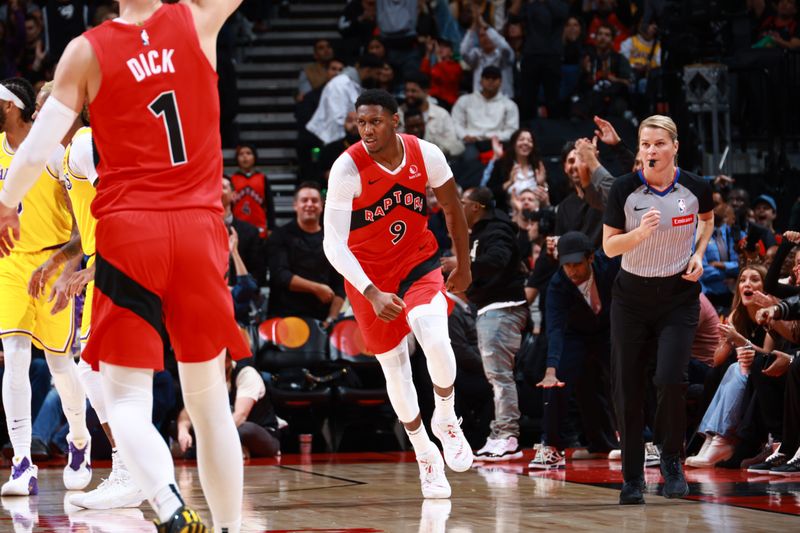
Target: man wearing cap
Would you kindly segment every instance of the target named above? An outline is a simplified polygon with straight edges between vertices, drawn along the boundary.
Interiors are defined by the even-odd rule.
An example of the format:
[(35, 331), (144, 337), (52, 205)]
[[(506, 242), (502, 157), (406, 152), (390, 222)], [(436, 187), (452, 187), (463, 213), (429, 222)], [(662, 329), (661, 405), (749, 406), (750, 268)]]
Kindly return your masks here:
[(545, 320), (548, 346), (545, 377), (536, 386), (544, 388), (543, 446), (538, 447), (530, 468), (544, 469), (557, 468), (564, 465), (564, 446), (560, 438), (560, 426), (566, 418), (571, 394), (575, 390), (585, 436), (588, 441), (587, 450), (576, 451), (573, 458), (605, 458), (611, 450), (618, 447), (609, 396), (610, 324), (609, 319), (612, 284), (620, 268), (620, 259), (610, 259), (601, 252), (594, 253), (595, 246), (586, 234), (571, 230), (560, 237), (557, 248), (560, 267), (551, 280), (548, 288)]
[(461, 96), (453, 106), (452, 115), (457, 137), (466, 145), (458, 171), (454, 173), (458, 178), (459, 184), (466, 188), (478, 184), (485, 166), (491, 158), (492, 153), (491, 142), (494, 137), (506, 143), (510, 138), (512, 133), (519, 128), (519, 112), (516, 103), (500, 92), (501, 82), (501, 70), (494, 66), (488, 66), (481, 71), (480, 88), (469, 94)]
[[(476, 454), (476, 460), (491, 461), (508, 461), (522, 456), (518, 441), (520, 413), (514, 371), (515, 356), (521, 346), (521, 335), (527, 324), (528, 314), (523, 285), (524, 276), (520, 267), (521, 261), (517, 240), (518, 229), (505, 213), (495, 208), (491, 191), (486, 186), (466, 190), (461, 198), (467, 222), (471, 230), (470, 245), (472, 283), (467, 291), (467, 297), (477, 308), (476, 326), (480, 351), (486, 376), (494, 391), (494, 418), (490, 424), (491, 432), (485, 445)], [(442, 261), (446, 271), (456, 265), (454, 258), (444, 258)]]
[(756, 222), (767, 229), (774, 237), (776, 234), (773, 224), (777, 216), (777, 206), (773, 197), (766, 194), (762, 194), (755, 199), (752, 205)]

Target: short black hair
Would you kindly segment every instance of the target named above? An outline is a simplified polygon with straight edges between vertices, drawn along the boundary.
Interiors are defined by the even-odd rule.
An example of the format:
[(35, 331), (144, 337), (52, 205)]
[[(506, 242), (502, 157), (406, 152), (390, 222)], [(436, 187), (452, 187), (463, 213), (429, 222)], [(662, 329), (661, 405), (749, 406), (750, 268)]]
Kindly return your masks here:
[(254, 158), (254, 164), (258, 164), (258, 153), (255, 145), (248, 143), (242, 143), (235, 147), (235, 156), (238, 158), (239, 153), (242, 148), (249, 148), (253, 154)]
[(562, 167), (566, 161), (568, 157), (570, 152), (575, 149), (575, 141), (571, 140), (565, 143), (562, 147), (560, 156)]
[(492, 209), (494, 206), (494, 197), (492, 191), (486, 187), (476, 187), (467, 191), (469, 199), (481, 205), (485, 209)]
[(315, 189), (322, 197), (322, 191), (319, 183), (312, 181), (305, 181), (300, 183), (292, 197), (296, 200), (299, 194), (302, 189)]
[(20, 110), (22, 118), (25, 122), (31, 122), (33, 114), (36, 108), (36, 94), (34, 88), (28, 80), (19, 77), (5, 79), (0, 83), (23, 102), (24, 108)]
[(419, 107), (415, 106), (412, 106), (407, 108), (404, 113), (404, 119), (406, 119), (406, 121), (409, 117), (420, 116), (424, 116), (422, 111)]
[(382, 107), (392, 114), (398, 113), (398, 103), (394, 97), (384, 89), (368, 89), (361, 94), (357, 99), (355, 103), (355, 110), (364, 105), (377, 105)]
[(421, 72), (410, 72), (405, 76), (404, 83), (413, 83), (418, 85), (422, 90), (427, 91), (430, 87), (430, 77)]
[(383, 60), (373, 54), (366, 53), (359, 58), (357, 62), (359, 68), (382, 68), (384, 64)]

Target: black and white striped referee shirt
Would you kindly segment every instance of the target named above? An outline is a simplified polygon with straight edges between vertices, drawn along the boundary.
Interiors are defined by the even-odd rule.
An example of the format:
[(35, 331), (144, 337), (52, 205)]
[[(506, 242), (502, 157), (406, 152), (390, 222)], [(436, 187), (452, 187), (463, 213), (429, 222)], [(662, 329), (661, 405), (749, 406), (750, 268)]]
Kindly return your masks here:
[(668, 277), (684, 272), (694, 250), (695, 236), (699, 215), (713, 210), (712, 192), (710, 186), (703, 178), (678, 168), (673, 183), (662, 192), (649, 187), (640, 171), (621, 176), (612, 184), (604, 217), (604, 224), (628, 232), (639, 227), (642, 216), (654, 207), (661, 212), (660, 225), (649, 237), (634, 248), (622, 255), (622, 269), (632, 274), (644, 277)]

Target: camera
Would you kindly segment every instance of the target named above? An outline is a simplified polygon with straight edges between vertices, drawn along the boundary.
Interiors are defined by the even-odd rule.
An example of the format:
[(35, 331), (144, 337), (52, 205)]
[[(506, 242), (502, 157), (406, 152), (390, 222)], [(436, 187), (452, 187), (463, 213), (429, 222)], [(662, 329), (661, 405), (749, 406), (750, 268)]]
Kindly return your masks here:
[(556, 213), (555, 208), (549, 206), (547, 207), (543, 207), (536, 210), (523, 210), (521, 213), (522, 217), (526, 220), (539, 223), (539, 235), (552, 235), (555, 229)]

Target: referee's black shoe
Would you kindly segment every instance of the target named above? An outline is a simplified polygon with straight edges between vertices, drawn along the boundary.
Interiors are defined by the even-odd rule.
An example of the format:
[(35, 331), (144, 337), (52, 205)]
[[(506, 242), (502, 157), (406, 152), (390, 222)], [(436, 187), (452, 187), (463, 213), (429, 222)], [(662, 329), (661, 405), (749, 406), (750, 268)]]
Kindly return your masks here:
[(678, 455), (666, 457), (662, 455), (660, 466), (661, 472), (664, 479), (664, 485), (662, 491), (662, 495), (667, 498), (681, 498), (689, 495), (689, 488), (685, 478), (679, 456)]
[(620, 505), (636, 505), (645, 503), (643, 493), (645, 489), (645, 483), (643, 475), (632, 480), (624, 481), (619, 498)]

